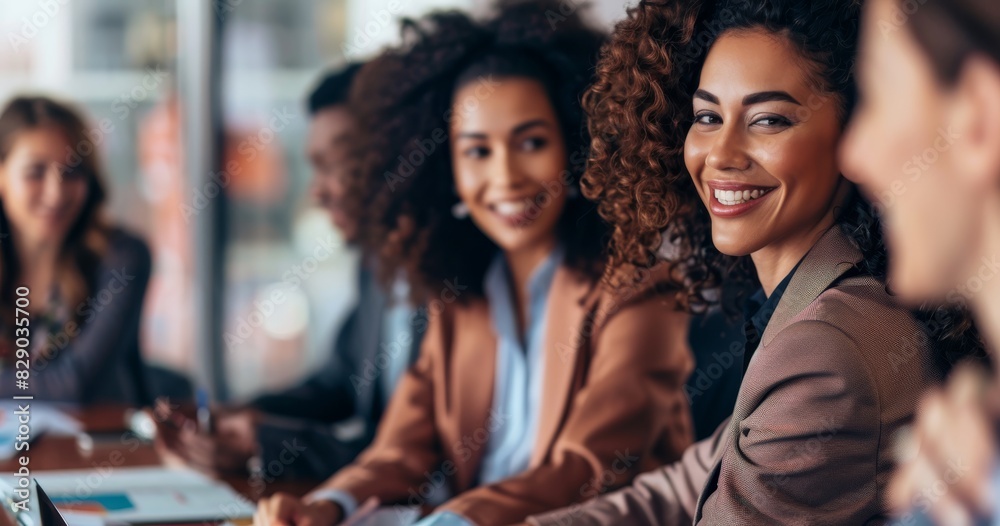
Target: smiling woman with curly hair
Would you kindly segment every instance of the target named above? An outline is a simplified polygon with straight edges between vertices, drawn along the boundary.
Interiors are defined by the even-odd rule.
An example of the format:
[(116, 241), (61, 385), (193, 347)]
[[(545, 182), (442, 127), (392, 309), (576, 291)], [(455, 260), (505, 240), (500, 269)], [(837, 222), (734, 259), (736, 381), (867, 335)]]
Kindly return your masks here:
[[(593, 138), (591, 162), (582, 183), (586, 196), (598, 200), (601, 215), (612, 225), (611, 269), (653, 265), (666, 253), (677, 282), (676, 301), (695, 313), (726, 299), (744, 309), (746, 345), (739, 360), (745, 372), (733, 414), (712, 437), (689, 448), (680, 463), (638, 477), (632, 487), (597, 499), (583, 508), (532, 518), (534, 524), (642, 525), (661, 524), (871, 524), (887, 520), (886, 488), (893, 466), (892, 437), (913, 415), (920, 389), (939, 379), (941, 367), (959, 355), (982, 350), (968, 317), (941, 309), (915, 314), (898, 305), (886, 286), (886, 252), (877, 215), (841, 170), (836, 152), (855, 101), (854, 68), (860, 0), (682, 0), (639, 3), (618, 26), (598, 65), (597, 80), (584, 99)], [(721, 298), (720, 286), (743, 293)]]
[(604, 38), (556, 2), (502, 2), (498, 16), (480, 23), (459, 12), (440, 13), (404, 23), (404, 44), (381, 55), (362, 69), (352, 95), (360, 124), (359, 164), (349, 197), (362, 218), (360, 236), (387, 283), (402, 276), (431, 313), (418, 361), (401, 379), (371, 447), (303, 502), (281, 495), (262, 502), (259, 515), (262, 523), (307, 521), (324, 526), (350, 515), (358, 504), (373, 498), (384, 504), (407, 504), (434, 511), (421, 525), (504, 525), (620, 487), (640, 472), (675, 460), (692, 439), (692, 425), (683, 385), (694, 364), (687, 343), (689, 316), (680, 311), (663, 285), (665, 276), (650, 271), (630, 273), (636, 279), (614, 289), (601, 286), (606, 225), (577, 189), (589, 151), (579, 101)]

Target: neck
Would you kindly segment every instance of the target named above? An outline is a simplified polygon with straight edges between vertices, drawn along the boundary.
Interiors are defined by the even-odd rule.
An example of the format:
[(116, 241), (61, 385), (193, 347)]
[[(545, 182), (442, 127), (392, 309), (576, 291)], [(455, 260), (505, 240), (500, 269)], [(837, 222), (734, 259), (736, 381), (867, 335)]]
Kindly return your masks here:
[(556, 239), (552, 239), (526, 248), (514, 251), (503, 251), (510, 274), (516, 312), (520, 330), (523, 332), (525, 325), (525, 318), (527, 310), (528, 296), (528, 283), (533, 273), (545, 259), (549, 256), (556, 245)]
[(20, 268), (21, 277), (23, 281), (31, 281), (30, 277), (38, 273), (45, 274), (45, 270), (54, 267), (59, 255), (59, 244), (41, 240), (29, 240), (17, 228), (12, 226), (11, 231), (16, 255)]
[(779, 243), (773, 243), (751, 254), (752, 259), (757, 272), (758, 278), (764, 290), (765, 294), (769, 297), (781, 282), (794, 268), (829, 228), (833, 226), (832, 219), (819, 223), (811, 230)]
[(982, 289), (974, 292), (970, 291), (970, 304), (979, 329), (986, 340), (987, 347), (995, 353), (1000, 352), (1000, 269), (997, 269), (996, 262), (1000, 260), (1000, 196), (997, 197), (984, 218), (983, 236), (975, 260), (970, 262), (971, 267), (966, 273), (967, 279), (962, 282), (963, 286), (976, 282), (982, 282)]
[(836, 222), (835, 213), (848, 201), (854, 186), (841, 176), (837, 188), (830, 200), (826, 213), (814, 224), (806, 230), (799, 230), (781, 240), (774, 242), (751, 254), (759, 280), (768, 298), (781, 282), (792, 270), (805, 255)]

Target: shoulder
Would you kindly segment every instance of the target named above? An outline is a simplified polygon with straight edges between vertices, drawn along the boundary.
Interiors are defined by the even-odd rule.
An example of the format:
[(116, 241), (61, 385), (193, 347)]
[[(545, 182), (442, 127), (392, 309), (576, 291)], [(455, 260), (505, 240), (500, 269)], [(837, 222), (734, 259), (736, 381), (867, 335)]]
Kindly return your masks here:
[(632, 268), (616, 272), (611, 278), (594, 283), (585, 301), (593, 313), (593, 324), (595, 329), (603, 328), (620, 318), (642, 318), (666, 321), (671, 318), (687, 322), (688, 317), (679, 307), (676, 298), (677, 289), (668, 264), (662, 263), (650, 268)]
[(782, 354), (781, 349), (808, 357), (812, 367), (823, 369), (860, 380), (865, 379), (877, 390), (896, 389), (901, 381), (911, 385), (931, 381), (933, 366), (932, 351), (924, 330), (908, 309), (898, 303), (886, 290), (882, 281), (870, 276), (844, 278), (826, 290), (801, 312), (767, 344), (768, 353)]
[(106, 250), (102, 260), (102, 271), (107, 272), (125, 272), (148, 277), (152, 263), (151, 253), (146, 243), (139, 237), (120, 227), (113, 227), (108, 229), (106, 236), (107, 242)]

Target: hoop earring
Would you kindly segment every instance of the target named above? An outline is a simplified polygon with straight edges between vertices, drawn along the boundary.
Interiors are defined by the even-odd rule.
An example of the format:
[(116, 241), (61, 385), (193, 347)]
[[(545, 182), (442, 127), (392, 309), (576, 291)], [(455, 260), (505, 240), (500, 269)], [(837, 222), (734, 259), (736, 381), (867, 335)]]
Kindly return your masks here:
[(468, 217), (470, 212), (468, 206), (464, 202), (460, 201), (451, 207), (451, 212), (454, 218), (459, 220), (464, 219)]

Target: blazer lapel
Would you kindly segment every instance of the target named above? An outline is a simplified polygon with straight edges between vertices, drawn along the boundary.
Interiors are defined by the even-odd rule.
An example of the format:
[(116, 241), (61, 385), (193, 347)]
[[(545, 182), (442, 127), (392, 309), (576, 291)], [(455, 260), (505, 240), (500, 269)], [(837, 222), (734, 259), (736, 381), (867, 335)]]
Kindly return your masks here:
[[(489, 310), (485, 301), (478, 301), (465, 309), (457, 309), (463, 314), (454, 318), (456, 339), (452, 364), (448, 373), (452, 377), (457, 390), (449, 395), (449, 399), (454, 402), (458, 423), (458, 429), (454, 440), (465, 443), (467, 437), (472, 438), (483, 435), (479, 430), (489, 430), (488, 421), (492, 406), (495, 380), (497, 339), (492, 326)], [(487, 445), (484, 443), (469, 449), (471, 456), (466, 460), (456, 459), (456, 478), (459, 491), (464, 491), (472, 487)]]
[(827, 231), (806, 255), (802, 263), (791, 280), (762, 336), (760, 348), (768, 345), (773, 339), (790, 321), (810, 304), (835, 281), (855, 266), (862, 258), (861, 252), (847, 237), (837, 225)]
[[(755, 356), (774, 339), (777, 334), (788, 325), (790, 321), (810, 304), (833, 283), (856, 265), (862, 258), (861, 252), (847, 237), (836, 224), (827, 231), (806, 255), (791, 280), (765, 330)], [(748, 378), (744, 377), (740, 387), (734, 412), (726, 429), (722, 430), (723, 435), (719, 439), (723, 441), (715, 458), (706, 486), (700, 494), (696, 508), (695, 523), (701, 520), (704, 502), (717, 485), (723, 453), (728, 449), (738, 433), (741, 419), (745, 417), (740, 401), (744, 399), (743, 393), (748, 384)]]
[[(361, 371), (361, 364), (368, 360), (374, 363), (380, 350), (380, 343), (384, 314), (388, 304), (386, 294), (378, 284), (373, 274), (364, 268), (360, 272), (357, 312), (352, 329), (357, 335), (357, 340), (350, 344), (355, 346), (357, 368)], [(364, 415), (365, 419), (375, 419), (375, 412), (383, 410), (388, 401), (384, 399), (376, 405), (376, 394), (381, 385), (379, 381), (367, 382), (367, 389), (358, 393), (359, 414)], [(371, 425), (378, 425), (376, 420)]]
[(555, 273), (548, 298), (546, 312), (546, 332), (544, 342), (544, 381), (538, 427), (538, 431), (530, 465), (535, 466), (541, 463), (547, 455), (562, 423), (564, 414), (570, 401), (572, 386), (582, 344), (584, 340), (582, 328), (588, 310), (583, 301), (592, 287), (591, 282), (564, 266), (560, 266)]

